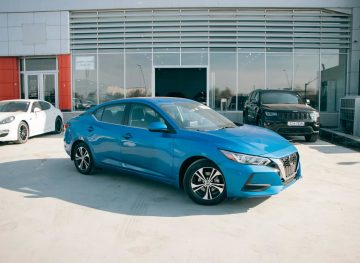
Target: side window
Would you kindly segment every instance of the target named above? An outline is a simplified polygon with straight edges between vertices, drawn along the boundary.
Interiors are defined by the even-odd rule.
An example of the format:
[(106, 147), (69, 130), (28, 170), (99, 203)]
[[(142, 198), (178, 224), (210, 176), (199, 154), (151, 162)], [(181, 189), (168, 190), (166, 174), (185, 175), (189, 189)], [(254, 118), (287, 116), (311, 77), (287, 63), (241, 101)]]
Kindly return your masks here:
[(99, 113), (101, 112), (98, 113), (99, 109), (95, 114), (95, 116), (98, 120), (99, 118), (100, 117), (96, 117), (96, 114), (100, 115), (101, 113), (101, 121), (109, 123), (122, 125), (124, 120), (125, 114), (125, 104), (115, 104), (117, 105), (112, 105), (102, 108), (102, 109), (103, 112)]
[(95, 118), (99, 121), (101, 121), (102, 115), (103, 115), (104, 107), (103, 107), (101, 108), (100, 108), (93, 113), (95, 114), (93, 114)]
[(149, 107), (145, 105), (137, 104), (133, 104), (130, 111), (129, 120), (129, 126), (143, 128), (148, 128), (150, 124), (150, 123), (155, 122), (160, 122), (158, 121), (165, 123), (165, 121), (156, 111)]
[(42, 108), (39, 102), (37, 101), (33, 103), (32, 106), (31, 112), (34, 112), (35, 108), (37, 108), (41, 110), (42, 110)]
[(259, 100), (259, 92), (256, 92), (254, 96), (254, 98), (256, 101), (257, 103)]
[(40, 103), (39, 101), (42, 110), (48, 110), (52, 107), (51, 106), (49, 103), (40, 101)]

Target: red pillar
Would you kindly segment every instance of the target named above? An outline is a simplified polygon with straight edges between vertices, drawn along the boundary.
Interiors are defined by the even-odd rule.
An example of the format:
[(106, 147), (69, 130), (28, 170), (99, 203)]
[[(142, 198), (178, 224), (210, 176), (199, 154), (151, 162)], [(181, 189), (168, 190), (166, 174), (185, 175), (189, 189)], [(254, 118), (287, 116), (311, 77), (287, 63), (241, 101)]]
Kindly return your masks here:
[(0, 57), (0, 100), (17, 99), (21, 98), (20, 97), (19, 75), (19, 71), (18, 62), (16, 57)]
[(69, 54), (67, 55), (59, 55), (57, 56), (58, 60), (58, 71), (59, 69), (58, 78), (58, 86), (59, 104), (59, 108), (64, 111), (70, 111), (71, 109), (71, 55)]

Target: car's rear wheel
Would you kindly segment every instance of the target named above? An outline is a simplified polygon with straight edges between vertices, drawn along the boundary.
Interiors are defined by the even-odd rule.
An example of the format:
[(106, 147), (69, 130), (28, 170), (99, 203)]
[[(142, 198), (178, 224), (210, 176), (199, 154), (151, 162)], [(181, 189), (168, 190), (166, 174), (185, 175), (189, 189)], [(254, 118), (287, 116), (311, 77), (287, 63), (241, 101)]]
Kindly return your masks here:
[(185, 191), (192, 200), (197, 203), (203, 205), (215, 205), (223, 201), (226, 197), (226, 186), (224, 177), (222, 173), (218, 167), (212, 162), (208, 160), (204, 159), (200, 159), (189, 166), (185, 174), (183, 183)]
[(28, 126), (25, 122), (21, 121), (18, 127), (18, 131), (17, 132), (18, 138), (16, 142), (22, 144), (27, 142), (29, 137), (29, 130)]
[(94, 163), (92, 155), (89, 148), (85, 143), (81, 142), (77, 144), (76, 144), (73, 151), (73, 158), (75, 166), (78, 171), (83, 174), (91, 174), (94, 168)]
[(55, 121), (55, 128), (54, 133), (59, 134), (62, 132), (62, 121), (61, 117), (57, 117)]
[(305, 135), (305, 138), (306, 142), (316, 142), (319, 136), (318, 134), (313, 134), (311, 135)]

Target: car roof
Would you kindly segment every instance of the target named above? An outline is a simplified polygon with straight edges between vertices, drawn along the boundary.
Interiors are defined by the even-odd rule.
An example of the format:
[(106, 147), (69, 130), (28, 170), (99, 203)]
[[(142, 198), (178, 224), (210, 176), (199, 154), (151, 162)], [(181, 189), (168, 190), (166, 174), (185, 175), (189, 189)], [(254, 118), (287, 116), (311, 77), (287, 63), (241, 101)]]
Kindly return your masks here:
[(282, 92), (292, 93), (296, 93), (296, 91), (283, 89), (284, 90), (278, 89), (258, 89), (260, 90), (256, 90), (262, 93), (266, 93), (269, 92), (273, 93), (277, 92), (281, 92), (284, 93)]
[(3, 100), (0, 102), (30, 102), (41, 101), (43, 100), (31, 99), (13, 99), (11, 100)]
[(183, 98), (169, 97), (133, 97), (135, 98), (130, 98), (114, 100), (108, 103), (121, 102), (131, 102), (135, 103), (137, 102), (141, 103), (146, 102), (156, 104), (170, 103), (181, 102), (195, 102), (192, 100)]

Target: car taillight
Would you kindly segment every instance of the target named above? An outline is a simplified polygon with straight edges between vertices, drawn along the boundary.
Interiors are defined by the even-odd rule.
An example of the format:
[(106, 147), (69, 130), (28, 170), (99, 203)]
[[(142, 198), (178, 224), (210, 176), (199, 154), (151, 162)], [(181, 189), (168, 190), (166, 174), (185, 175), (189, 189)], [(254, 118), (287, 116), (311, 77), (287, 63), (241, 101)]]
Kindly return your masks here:
[(70, 124), (69, 123), (65, 123), (64, 126), (64, 130), (70, 127)]

